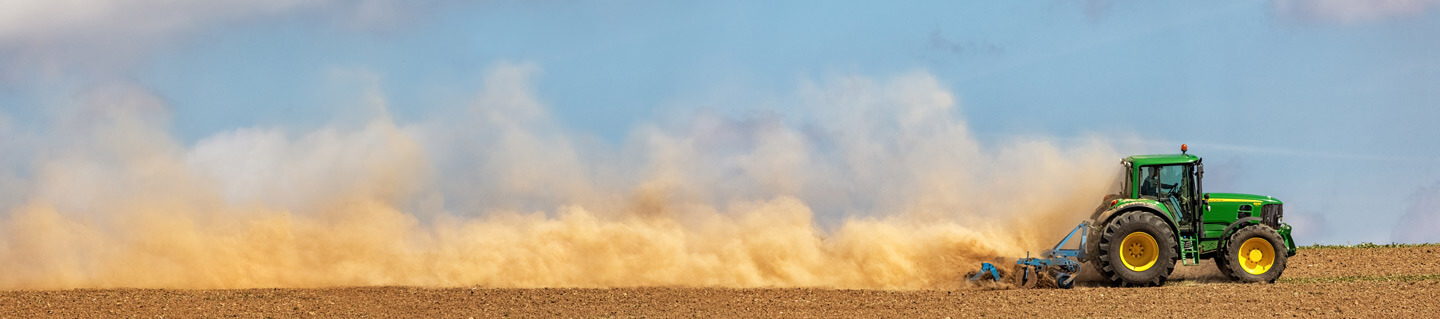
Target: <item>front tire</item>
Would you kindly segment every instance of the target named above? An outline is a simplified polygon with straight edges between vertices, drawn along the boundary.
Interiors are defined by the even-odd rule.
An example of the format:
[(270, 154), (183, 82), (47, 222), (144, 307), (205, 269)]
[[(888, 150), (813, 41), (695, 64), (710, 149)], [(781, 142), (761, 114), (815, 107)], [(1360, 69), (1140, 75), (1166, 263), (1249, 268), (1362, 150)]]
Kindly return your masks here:
[(1234, 259), (1226, 257), (1230, 255), (1227, 251), (1221, 251), (1213, 257), (1214, 264), (1221, 274), (1226, 278), (1230, 280), (1238, 280), (1229, 263), (1229, 259)]
[(1238, 280), (1230, 267), (1228, 259), (1224, 256), (1228, 256), (1228, 253), (1223, 251), (1215, 255), (1213, 259), (1215, 266), (1224, 277), (1230, 280)]
[(1271, 227), (1261, 224), (1256, 224), (1242, 228), (1231, 236), (1227, 243), (1224, 258), (1229, 275), (1236, 280), (1246, 282), (1265, 282), (1272, 283), (1282, 274), (1286, 267), (1287, 259), (1285, 253), (1286, 249), (1278, 233)]
[(1140, 211), (1131, 211), (1113, 220), (1102, 230), (1097, 257), (1101, 274), (1108, 281), (1120, 286), (1161, 286), (1173, 271), (1175, 264), (1178, 260), (1177, 245), (1174, 234), (1163, 218), (1148, 212)]

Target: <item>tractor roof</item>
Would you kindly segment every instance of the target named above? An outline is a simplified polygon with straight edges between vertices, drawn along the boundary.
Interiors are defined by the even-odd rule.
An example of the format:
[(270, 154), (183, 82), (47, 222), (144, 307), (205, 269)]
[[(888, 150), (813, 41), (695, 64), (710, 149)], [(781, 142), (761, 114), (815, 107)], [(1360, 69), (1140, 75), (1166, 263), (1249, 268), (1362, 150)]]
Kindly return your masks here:
[(1201, 161), (1198, 156), (1187, 154), (1158, 154), (1154, 155), (1137, 155), (1128, 157), (1123, 160), (1129, 162), (1137, 166), (1157, 165), (1178, 164), (1186, 164)]

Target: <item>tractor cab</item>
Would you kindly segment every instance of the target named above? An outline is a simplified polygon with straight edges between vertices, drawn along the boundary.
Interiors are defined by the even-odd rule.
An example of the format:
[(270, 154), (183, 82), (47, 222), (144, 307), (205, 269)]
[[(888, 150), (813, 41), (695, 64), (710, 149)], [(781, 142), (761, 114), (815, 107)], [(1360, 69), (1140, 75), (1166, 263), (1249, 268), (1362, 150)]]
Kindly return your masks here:
[(1204, 211), (1205, 202), (1202, 191), (1203, 163), (1198, 156), (1186, 154), (1187, 147), (1182, 147), (1182, 154), (1152, 155), (1138, 155), (1125, 158), (1123, 162), (1126, 166), (1128, 185), (1136, 185), (1130, 189), (1121, 191), (1126, 199), (1146, 199), (1158, 202), (1173, 219), (1179, 233), (1189, 233), (1198, 228)]

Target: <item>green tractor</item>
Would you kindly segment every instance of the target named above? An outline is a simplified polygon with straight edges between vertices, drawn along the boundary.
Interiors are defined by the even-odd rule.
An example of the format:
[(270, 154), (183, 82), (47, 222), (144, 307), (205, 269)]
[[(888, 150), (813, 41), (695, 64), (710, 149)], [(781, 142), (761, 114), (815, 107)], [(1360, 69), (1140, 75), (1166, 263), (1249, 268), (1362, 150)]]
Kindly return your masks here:
[[(1204, 172), (1201, 158), (1187, 153), (1187, 146), (1181, 145), (1181, 154), (1131, 156), (1123, 159), (1124, 171), (1116, 193), (1106, 196), (1088, 220), (1084, 221), (1052, 249), (1044, 251), (1039, 258), (1028, 257), (1017, 260), (1017, 264), (1025, 267), (1023, 283), (1048, 272), (1060, 288), (1070, 288), (1083, 262), (1093, 265), (1106, 284), (1121, 286), (1162, 286), (1178, 264), (1197, 265), (1203, 259), (1213, 259), (1220, 272), (1235, 280), (1246, 282), (1274, 282), (1285, 269), (1287, 258), (1296, 252), (1289, 225), (1282, 222), (1282, 202), (1272, 197), (1233, 193), (1206, 193), (1201, 189)], [(987, 272), (996, 281), (1000, 277), (994, 266), (987, 263), (971, 280), (977, 280)], [(1076, 249), (1065, 249), (1066, 244), (1077, 234), (1081, 237)]]
[(1221, 273), (1235, 280), (1250, 282), (1274, 282), (1285, 269), (1287, 257), (1296, 254), (1289, 224), (1282, 223), (1282, 202), (1270, 196), (1229, 193), (1205, 193), (1202, 189), (1204, 172), (1202, 158), (1187, 153), (1187, 146), (1181, 145), (1181, 154), (1130, 156), (1122, 161), (1126, 173), (1117, 194), (1109, 195), (1090, 217), (1089, 237), (1097, 239), (1086, 244), (1087, 258), (1108, 283), (1124, 286), (1157, 286), (1163, 284), (1178, 262), (1195, 266), (1201, 259), (1212, 258)]

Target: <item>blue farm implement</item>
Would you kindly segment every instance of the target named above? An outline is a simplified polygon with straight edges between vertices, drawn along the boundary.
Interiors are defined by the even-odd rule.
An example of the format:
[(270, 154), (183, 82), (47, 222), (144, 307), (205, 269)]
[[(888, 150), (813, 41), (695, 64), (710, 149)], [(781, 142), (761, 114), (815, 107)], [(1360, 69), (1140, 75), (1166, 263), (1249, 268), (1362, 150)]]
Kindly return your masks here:
[[(1019, 276), (1018, 283), (1025, 287), (1037, 287), (1042, 281), (1049, 282), (1053, 280), (1054, 286), (1067, 289), (1073, 287), (1076, 276), (1082, 268), (1079, 260), (1084, 258), (1084, 248), (1087, 242), (1089, 221), (1082, 223), (1076, 227), (1062, 240), (1053, 248), (1041, 252), (1040, 257), (1030, 257), (1028, 253), (1026, 258), (1016, 260), (1016, 267), (1019, 274), (1007, 274), (1011, 276)], [(983, 263), (980, 271), (968, 279), (972, 282), (987, 279), (994, 281), (1002, 281), (1002, 276), (996, 266), (990, 263)], [(1063, 248), (1079, 233), (1078, 249), (1067, 249)]]

